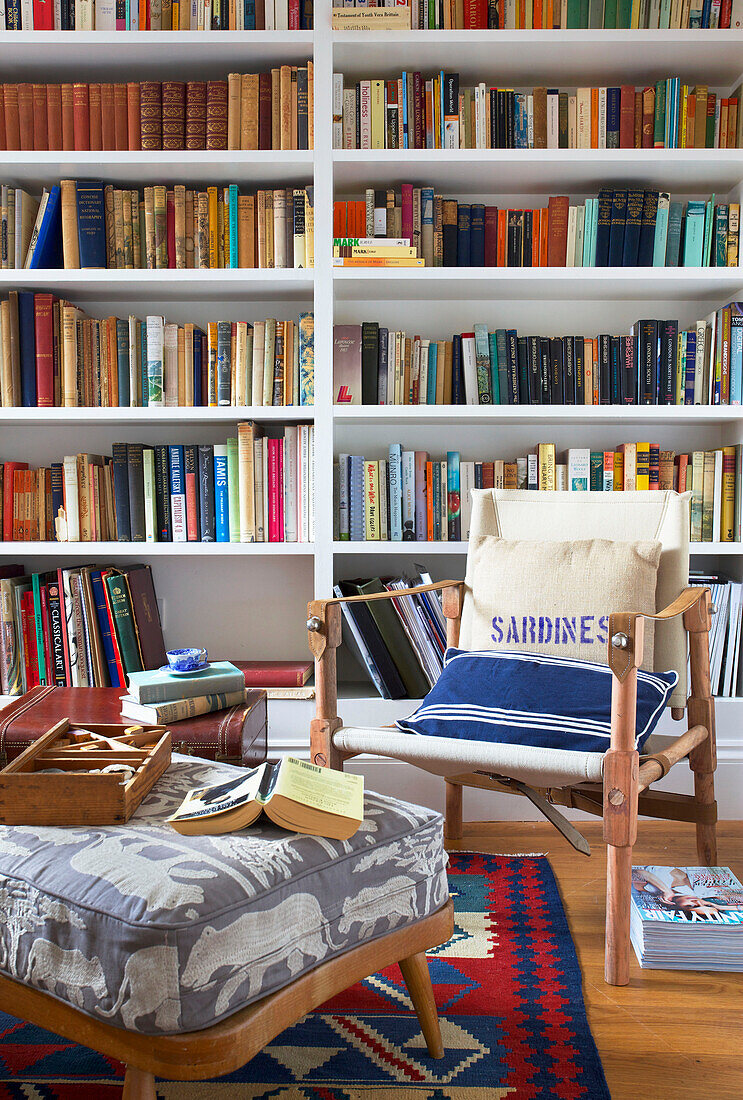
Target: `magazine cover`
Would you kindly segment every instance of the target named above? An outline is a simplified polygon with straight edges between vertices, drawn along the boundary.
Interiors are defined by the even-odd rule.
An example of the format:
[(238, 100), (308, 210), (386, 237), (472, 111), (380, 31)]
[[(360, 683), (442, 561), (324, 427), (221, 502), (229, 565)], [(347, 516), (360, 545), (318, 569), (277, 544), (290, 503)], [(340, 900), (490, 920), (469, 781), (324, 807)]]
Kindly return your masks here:
[(727, 867), (684, 867), (634, 866), (632, 870), (632, 897), (634, 906), (640, 913), (643, 922), (718, 924), (729, 926), (743, 924), (743, 886)]

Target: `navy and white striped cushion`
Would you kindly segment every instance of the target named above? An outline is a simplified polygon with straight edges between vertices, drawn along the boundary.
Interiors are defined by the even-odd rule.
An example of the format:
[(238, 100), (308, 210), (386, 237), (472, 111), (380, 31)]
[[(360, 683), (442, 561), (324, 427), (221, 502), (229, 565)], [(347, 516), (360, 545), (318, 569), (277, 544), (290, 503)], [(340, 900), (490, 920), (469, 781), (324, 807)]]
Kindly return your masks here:
[[(475, 741), (504, 743), (566, 750), (606, 752), (610, 744), (611, 672), (608, 666), (555, 656), (513, 652), (447, 650), (440, 678), (413, 715), (395, 723), (402, 732)], [(640, 751), (659, 719), (678, 678), (677, 672), (658, 673), (638, 671), (636, 745)]]

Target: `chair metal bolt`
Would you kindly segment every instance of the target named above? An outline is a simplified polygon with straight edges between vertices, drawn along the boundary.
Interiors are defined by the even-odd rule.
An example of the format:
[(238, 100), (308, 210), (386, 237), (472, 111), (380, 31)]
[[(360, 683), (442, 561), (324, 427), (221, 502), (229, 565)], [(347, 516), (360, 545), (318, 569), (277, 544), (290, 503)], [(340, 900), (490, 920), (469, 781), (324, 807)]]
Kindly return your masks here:
[(715, 614), (717, 613), (717, 608), (715, 603), (710, 603), (709, 608), (710, 614), (714, 615)]
[(613, 788), (608, 795), (608, 800), (610, 804), (617, 807), (622, 805), (625, 800), (625, 795), (619, 788)]
[(312, 632), (320, 632), (322, 627), (322, 623), (320, 619), (316, 616), (311, 616), (307, 621), (306, 625), (308, 630)]
[(613, 635), (611, 639), (611, 643), (614, 648), (623, 649), (628, 648), (629, 642), (627, 634), (622, 632), (620, 632)]

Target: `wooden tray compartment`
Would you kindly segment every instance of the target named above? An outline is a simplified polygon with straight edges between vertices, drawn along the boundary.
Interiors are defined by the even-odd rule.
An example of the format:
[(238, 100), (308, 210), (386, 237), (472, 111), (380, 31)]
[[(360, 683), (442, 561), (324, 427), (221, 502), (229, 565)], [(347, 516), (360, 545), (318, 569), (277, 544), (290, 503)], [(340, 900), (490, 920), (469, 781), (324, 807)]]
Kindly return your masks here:
[[(91, 724), (80, 727), (66, 717), (36, 740), (20, 755), (0, 771), (0, 824), (65, 826), (123, 824), (128, 820), (171, 762), (171, 733), (162, 726)], [(135, 773), (122, 783), (122, 773), (93, 771), (114, 764), (127, 764)], [(64, 770), (45, 773), (48, 768)]]

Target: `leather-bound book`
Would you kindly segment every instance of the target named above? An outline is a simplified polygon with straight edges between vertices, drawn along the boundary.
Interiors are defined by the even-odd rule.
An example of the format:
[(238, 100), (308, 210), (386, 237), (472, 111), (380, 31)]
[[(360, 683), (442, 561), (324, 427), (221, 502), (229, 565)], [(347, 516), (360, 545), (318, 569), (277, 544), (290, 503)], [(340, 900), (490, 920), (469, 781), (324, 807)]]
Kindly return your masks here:
[[(15, 700), (0, 713), (0, 760), (4, 761), (15, 758), (32, 742), (63, 718), (69, 718), (79, 725), (94, 724), (131, 725), (130, 721), (121, 718), (121, 687), (75, 688), (38, 686)], [(209, 759), (217, 759), (248, 767), (256, 766), (265, 759), (267, 748), (267, 713), (265, 692), (258, 689), (248, 690), (246, 701), (234, 707), (171, 724), (172, 750)], [(141, 570), (131, 570), (130, 577)]]
[(17, 85), (18, 95), (19, 137), (21, 150), (33, 150), (34, 146), (33, 111), (33, 85), (29, 83), (21, 83)]
[(280, 149), (285, 150), (292, 148), (291, 139), (291, 65), (282, 65), (280, 71)]
[(223, 150), (227, 149), (227, 109), (228, 87), (227, 81), (208, 81), (206, 92), (206, 149)]
[(13, 83), (5, 83), (4, 88), (5, 149), (12, 151), (20, 150), (20, 129), (18, 95), (18, 85)]
[(34, 150), (43, 151), (48, 150), (48, 130), (47, 107), (46, 85), (39, 83), (33, 83), (33, 124)]
[(458, 205), (456, 200), (444, 200), (442, 210), (443, 267), (457, 267), (457, 231)]
[(626, 148), (634, 148), (634, 103), (635, 91), (634, 86), (624, 85), (620, 89), (619, 147)]
[(156, 81), (142, 81), (140, 85), (140, 117), (141, 147), (142, 151), (153, 150), (160, 150), (162, 146), (162, 117), (161, 84)]
[(62, 180), (60, 184), (63, 255), (64, 269), (76, 269), (80, 268), (77, 219), (77, 197), (75, 180)]
[(642, 131), (641, 148), (653, 148), (654, 144), (654, 124), (655, 102), (655, 90), (653, 86), (648, 86), (643, 90), (642, 97)]
[(271, 73), (259, 73), (259, 96), (258, 100), (259, 122), (258, 137), (259, 143), (258, 148), (262, 150), (272, 150), (272, 84)]
[(562, 267), (566, 266), (567, 240), (567, 229), (569, 205), (569, 198), (565, 196), (553, 196), (549, 198), (548, 213), (547, 267)]
[(533, 92), (534, 143), (534, 149), (543, 149), (547, 148), (547, 91), (546, 87), (534, 87)]
[(128, 147), (128, 118), (127, 87), (126, 83), (115, 83), (114, 88), (114, 123), (116, 150), (125, 151)]
[(89, 99), (89, 92), (88, 85), (84, 83), (73, 83), (73, 119), (74, 147), (75, 151), (84, 151), (89, 150), (90, 122)]
[(71, 151), (75, 149), (74, 140), (74, 98), (73, 85), (69, 83), (62, 83), (61, 87), (62, 133), (62, 149), (65, 151)]
[(110, 83), (101, 84), (101, 114), (102, 136), (102, 149), (106, 151), (116, 150), (114, 99), (114, 85)]
[(244, 150), (259, 150), (259, 79), (258, 74), (244, 74), (241, 78), (240, 133), (240, 148)]
[(198, 150), (206, 148), (206, 83), (199, 81), (189, 81), (186, 86), (185, 141), (185, 149), (190, 150)]
[(140, 85), (136, 82), (128, 82), (127, 87), (127, 146), (130, 151), (139, 151), (141, 147), (140, 89)]
[(62, 119), (61, 86), (57, 84), (46, 84), (47, 112), (47, 145), (50, 150), (63, 150)]
[(241, 117), (241, 78), (239, 73), (229, 73), (228, 81), (228, 149), (233, 150), (240, 149)]
[(4, 150), (7, 148), (6, 141), (5, 116), (4, 105), (4, 86), (0, 83), (0, 149)]
[(256, 687), (267, 688), (274, 687), (297, 688), (303, 687), (312, 675), (314, 670), (313, 663), (305, 660), (295, 661), (237, 661), (231, 662), (244, 673), (246, 687)]
[(90, 150), (97, 151), (102, 150), (102, 116), (101, 83), (91, 83), (88, 88), (89, 98), (89, 118), (90, 122), (89, 141)]
[(177, 81), (163, 81), (162, 86), (162, 150), (183, 150), (185, 142), (185, 83)]
[(34, 298), (35, 351), (37, 407), (48, 408), (54, 406), (54, 341), (53, 308), (54, 296), (49, 293), (35, 293)]

